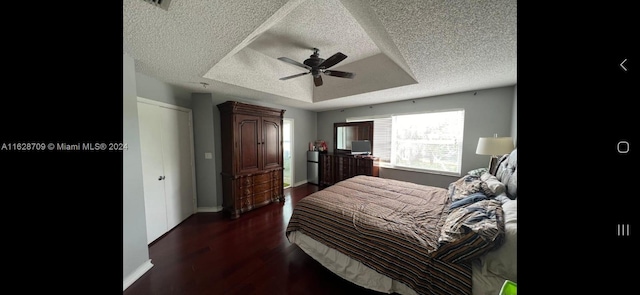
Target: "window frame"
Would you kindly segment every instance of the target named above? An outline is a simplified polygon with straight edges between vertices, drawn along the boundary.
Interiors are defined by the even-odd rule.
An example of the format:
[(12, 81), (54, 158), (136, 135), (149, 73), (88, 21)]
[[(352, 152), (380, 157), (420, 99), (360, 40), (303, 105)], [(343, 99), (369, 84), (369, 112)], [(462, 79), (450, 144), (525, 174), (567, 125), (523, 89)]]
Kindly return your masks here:
[[(384, 168), (415, 172), (452, 176), (462, 176), (462, 155), (464, 148), (464, 127), (466, 115), (466, 110), (463, 108), (452, 108), (450, 109), (445, 109), (429, 111), (423, 111), (400, 113), (394, 113), (382, 115), (362, 116), (346, 118), (346, 122), (353, 122), (373, 120), (375, 124), (375, 119), (391, 118), (392, 121), (391, 126), (391, 137), (390, 158), (388, 162), (379, 161), (379, 166)], [(461, 141), (459, 148), (460, 149), (457, 161), (457, 168), (459, 171), (455, 172), (423, 168), (419, 168), (401, 165), (393, 164), (395, 151), (393, 150), (396, 131), (393, 125), (393, 117), (399, 116), (428, 114), (452, 112), (458, 112), (462, 111), (462, 120)], [(374, 138), (374, 142), (379, 141)], [(375, 125), (374, 126), (374, 135), (375, 133)]]

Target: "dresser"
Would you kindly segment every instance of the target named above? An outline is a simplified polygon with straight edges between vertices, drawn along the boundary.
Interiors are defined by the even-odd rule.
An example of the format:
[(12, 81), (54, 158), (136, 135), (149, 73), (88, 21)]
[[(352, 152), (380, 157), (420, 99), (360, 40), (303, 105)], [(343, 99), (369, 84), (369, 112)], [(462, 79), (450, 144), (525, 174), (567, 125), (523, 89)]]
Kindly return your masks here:
[(320, 171), (319, 186), (329, 186), (341, 181), (357, 175), (379, 176), (379, 158), (373, 157), (346, 155), (325, 153), (320, 155), (319, 163), (320, 161)]
[(222, 167), (223, 210), (230, 214), (230, 218), (238, 218), (240, 214), (278, 201), (284, 202), (283, 183), (283, 154), (282, 123), (285, 110), (264, 107), (232, 101), (228, 101), (217, 106), (220, 112)]

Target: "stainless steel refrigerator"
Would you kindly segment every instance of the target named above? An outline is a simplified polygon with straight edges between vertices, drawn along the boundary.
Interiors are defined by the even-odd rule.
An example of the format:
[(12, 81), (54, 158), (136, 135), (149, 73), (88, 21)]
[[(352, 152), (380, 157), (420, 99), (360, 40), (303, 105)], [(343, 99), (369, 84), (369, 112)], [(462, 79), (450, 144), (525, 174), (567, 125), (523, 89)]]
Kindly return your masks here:
[(309, 183), (318, 185), (319, 183), (319, 151), (307, 151), (307, 182)]

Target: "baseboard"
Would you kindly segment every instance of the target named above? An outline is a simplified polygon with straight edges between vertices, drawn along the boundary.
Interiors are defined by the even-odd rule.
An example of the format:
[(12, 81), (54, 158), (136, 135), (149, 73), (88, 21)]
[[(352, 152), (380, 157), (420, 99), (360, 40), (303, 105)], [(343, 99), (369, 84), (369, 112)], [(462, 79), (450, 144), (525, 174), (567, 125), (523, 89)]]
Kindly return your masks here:
[(197, 208), (197, 212), (219, 212), (223, 210), (222, 206), (217, 206), (215, 207), (199, 207)]
[(294, 184), (293, 183), (293, 187), (296, 187), (304, 184), (308, 182), (309, 181), (305, 180), (303, 181), (298, 182)]
[(149, 259), (141, 265), (132, 273), (123, 280), (123, 291), (125, 290), (138, 279), (143, 275), (150, 269), (154, 266), (152, 264), (150, 259)]

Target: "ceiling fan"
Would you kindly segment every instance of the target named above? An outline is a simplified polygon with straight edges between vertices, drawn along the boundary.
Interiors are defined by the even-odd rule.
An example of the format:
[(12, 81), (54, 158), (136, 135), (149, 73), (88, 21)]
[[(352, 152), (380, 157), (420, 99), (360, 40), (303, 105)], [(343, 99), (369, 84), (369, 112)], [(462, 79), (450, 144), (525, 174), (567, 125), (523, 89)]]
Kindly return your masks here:
[(354, 73), (330, 70), (329, 69), (348, 57), (342, 53), (339, 52), (326, 59), (319, 58), (319, 49), (313, 47), (314, 53), (302, 63), (300, 63), (292, 59), (285, 57), (280, 57), (277, 59), (306, 69), (310, 71), (281, 78), (278, 80), (285, 80), (309, 74), (312, 74), (315, 86), (321, 86), (323, 83), (322, 78), (320, 74), (323, 74), (336, 77), (352, 79), (355, 75)]

